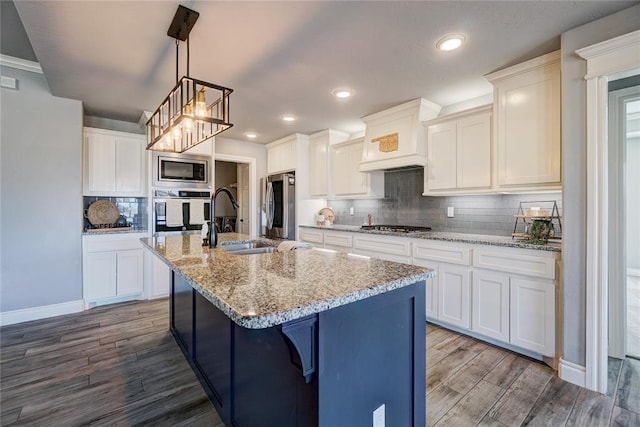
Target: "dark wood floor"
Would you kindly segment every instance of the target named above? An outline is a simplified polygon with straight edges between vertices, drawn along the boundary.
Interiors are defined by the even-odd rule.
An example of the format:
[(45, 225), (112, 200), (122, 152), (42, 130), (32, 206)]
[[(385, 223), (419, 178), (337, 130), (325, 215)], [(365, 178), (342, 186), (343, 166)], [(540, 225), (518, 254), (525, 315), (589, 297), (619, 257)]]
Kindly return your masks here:
[[(58, 426), (95, 425), (121, 425), (222, 426), (221, 422), (168, 331), (168, 301), (164, 299), (150, 302), (136, 302), (92, 309), (82, 313), (3, 327), (0, 331), (0, 391), (1, 425), (53, 425)], [(640, 426), (640, 362), (632, 360), (620, 361), (612, 360), (610, 364), (610, 393), (606, 396), (591, 392), (558, 379), (548, 367), (506, 351), (433, 325), (427, 325), (427, 426), (507, 426), (530, 425), (573, 426)]]

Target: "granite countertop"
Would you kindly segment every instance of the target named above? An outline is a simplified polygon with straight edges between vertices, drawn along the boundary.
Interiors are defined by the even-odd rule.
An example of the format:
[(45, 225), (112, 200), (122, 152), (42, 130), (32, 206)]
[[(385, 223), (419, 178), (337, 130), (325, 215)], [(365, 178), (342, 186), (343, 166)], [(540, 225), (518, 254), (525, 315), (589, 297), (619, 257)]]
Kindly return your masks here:
[(548, 251), (557, 252), (561, 251), (561, 242), (551, 242), (541, 245), (528, 243), (521, 240), (516, 240), (506, 236), (458, 233), (433, 231), (423, 232), (394, 232), (388, 231), (366, 230), (361, 229), (360, 226), (342, 225), (335, 224), (331, 226), (299, 225), (302, 227), (362, 233), (421, 239), (464, 243), (486, 245), (500, 246)]
[[(415, 266), (380, 260), (358, 257), (315, 249), (300, 249), (291, 251), (246, 255), (233, 255), (223, 250), (225, 244), (248, 241), (250, 236), (234, 233), (220, 233), (218, 248), (203, 247), (200, 235), (171, 236), (144, 238), (140, 240), (173, 269), (181, 273), (196, 290), (240, 326), (252, 329), (266, 328), (403, 287), (434, 276), (433, 270)], [(278, 242), (260, 238), (276, 247)]]

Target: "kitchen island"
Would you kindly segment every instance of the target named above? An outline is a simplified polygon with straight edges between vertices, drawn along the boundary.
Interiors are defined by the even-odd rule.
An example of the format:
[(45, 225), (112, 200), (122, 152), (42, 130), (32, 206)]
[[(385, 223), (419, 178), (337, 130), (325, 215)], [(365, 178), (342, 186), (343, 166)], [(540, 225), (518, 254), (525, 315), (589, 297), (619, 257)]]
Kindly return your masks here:
[(170, 328), (183, 352), (226, 425), (245, 426), (344, 426), (372, 425), (374, 417), (385, 419), (386, 425), (425, 426), (425, 280), (435, 275), (430, 269), (315, 249), (238, 255), (225, 250), (231, 243), (247, 241), (247, 236), (221, 233), (219, 248), (202, 247), (200, 236), (189, 235), (142, 239), (172, 270)]

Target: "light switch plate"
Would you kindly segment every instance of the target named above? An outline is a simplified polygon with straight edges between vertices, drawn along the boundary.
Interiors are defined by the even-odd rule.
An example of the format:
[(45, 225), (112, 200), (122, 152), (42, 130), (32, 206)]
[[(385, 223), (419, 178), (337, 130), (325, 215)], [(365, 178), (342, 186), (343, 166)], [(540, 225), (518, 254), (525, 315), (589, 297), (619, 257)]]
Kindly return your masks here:
[(352, 217), (354, 214), (354, 207), (350, 207), (350, 208), (349, 212)]
[(448, 207), (447, 210), (447, 217), (452, 218), (454, 217), (454, 207)]

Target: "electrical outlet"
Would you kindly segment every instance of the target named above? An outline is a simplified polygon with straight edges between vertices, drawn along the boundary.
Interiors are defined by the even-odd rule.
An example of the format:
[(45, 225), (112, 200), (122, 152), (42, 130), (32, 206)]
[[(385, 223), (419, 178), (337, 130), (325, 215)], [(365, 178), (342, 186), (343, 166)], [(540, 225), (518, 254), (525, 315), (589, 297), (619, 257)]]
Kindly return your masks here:
[(385, 427), (385, 404), (383, 404), (373, 411), (373, 427)]
[(454, 207), (448, 207), (447, 210), (447, 217), (449, 218), (453, 218), (454, 216)]
[(349, 212), (352, 217), (354, 214), (354, 207), (350, 207), (350, 208)]

